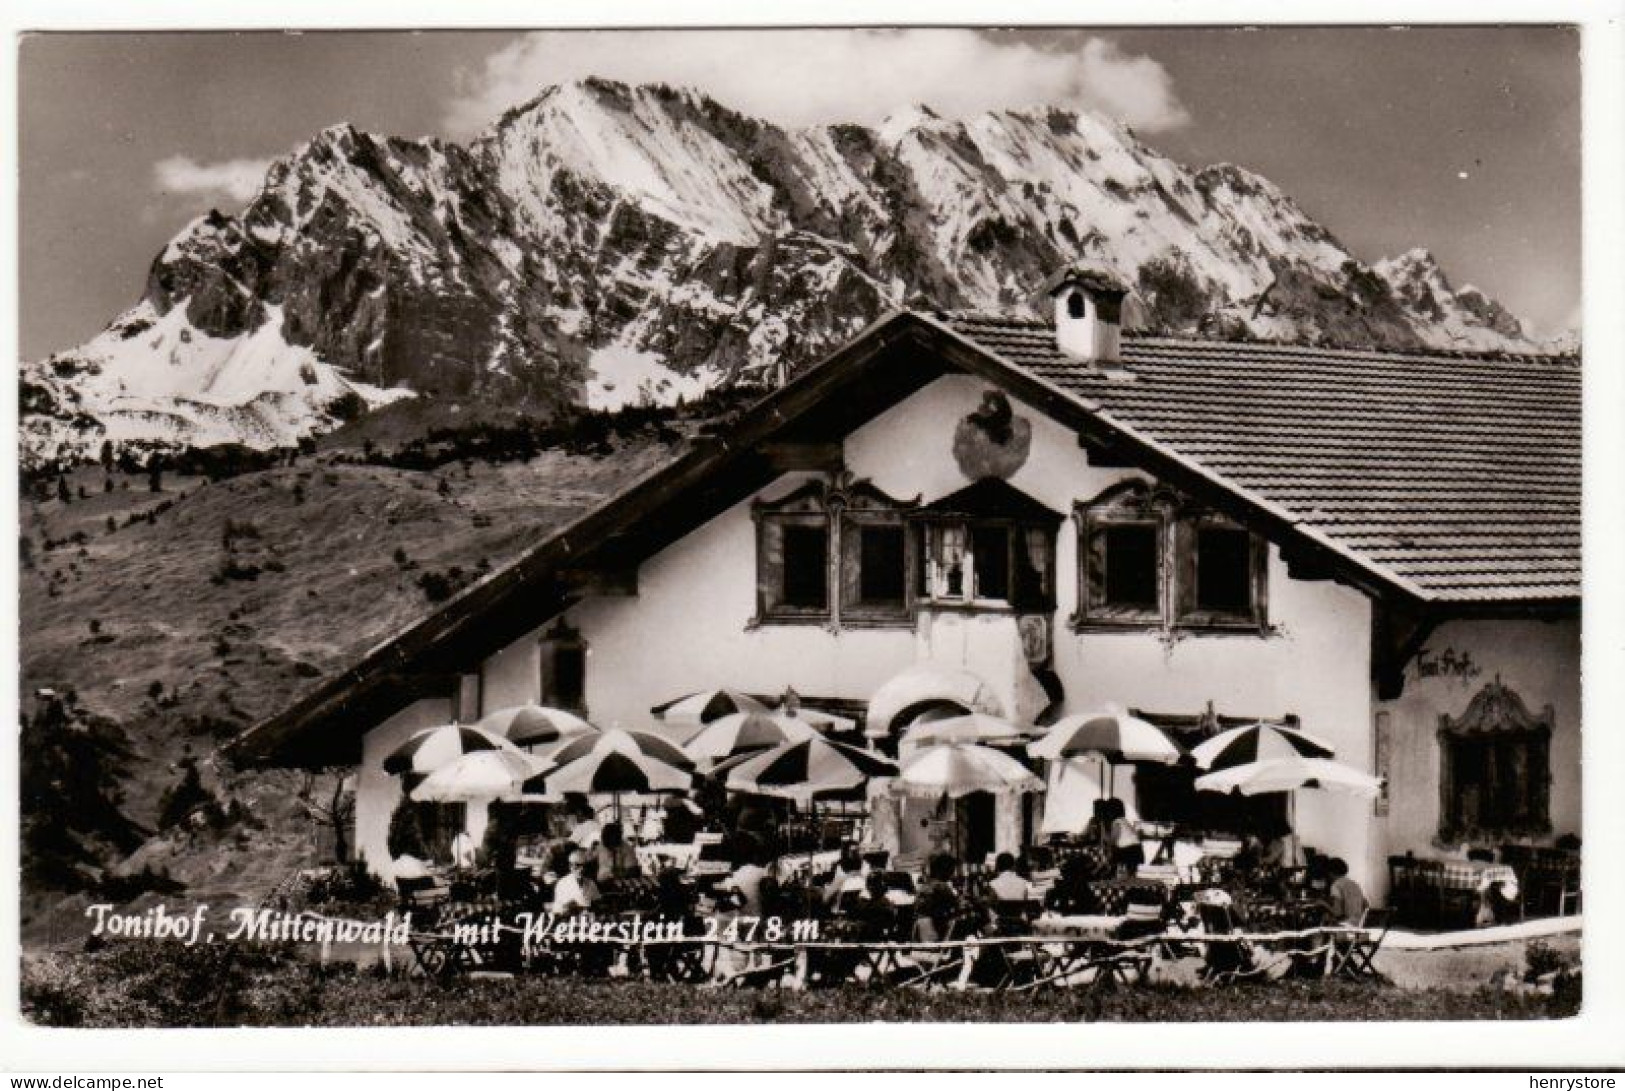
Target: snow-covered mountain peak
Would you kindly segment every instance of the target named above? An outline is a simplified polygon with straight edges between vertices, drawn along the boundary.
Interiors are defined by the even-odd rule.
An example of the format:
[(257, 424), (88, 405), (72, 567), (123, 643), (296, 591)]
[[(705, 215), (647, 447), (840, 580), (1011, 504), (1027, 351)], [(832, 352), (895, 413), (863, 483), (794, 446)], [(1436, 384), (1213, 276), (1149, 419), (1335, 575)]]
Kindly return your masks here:
[[(1531, 349), (1519, 322), (1476, 288), (1453, 291), (1431, 254), (1418, 249), (1368, 267), (1266, 177), (1229, 162), (1192, 170), (1145, 145), (1128, 126), (1097, 114), (1039, 105), (948, 119), (926, 105), (899, 109), (879, 125), (829, 124), (791, 130), (738, 112), (695, 89), (585, 79), (544, 88), (467, 144), (376, 136), (347, 123), (331, 126), (269, 167), (261, 191), (238, 216), (212, 211), (188, 224), (154, 260), (141, 302), (88, 344), (24, 368), (28, 442), (35, 459), (93, 451), (103, 439), (181, 444), (230, 437), (262, 446), (333, 422), (328, 400), (370, 403), (401, 390), (537, 404), (671, 397), (738, 376), (779, 377), (816, 358), (895, 305), (1035, 314), (1037, 289), (1054, 270), (1080, 258), (1110, 266), (1133, 287), (1133, 308), (1153, 331), (1383, 345)], [(240, 407), (275, 404), (279, 416), (250, 418)]]

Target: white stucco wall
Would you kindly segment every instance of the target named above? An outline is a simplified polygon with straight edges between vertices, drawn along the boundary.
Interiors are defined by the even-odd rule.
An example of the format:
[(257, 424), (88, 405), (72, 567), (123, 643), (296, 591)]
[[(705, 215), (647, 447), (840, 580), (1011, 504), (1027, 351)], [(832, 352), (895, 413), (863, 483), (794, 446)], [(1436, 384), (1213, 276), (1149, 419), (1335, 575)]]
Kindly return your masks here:
[(1565, 833), (1581, 834), (1581, 734), (1580, 641), (1578, 621), (1455, 620), (1442, 625), (1426, 639), (1418, 659), (1470, 661), (1470, 668), (1423, 677), (1415, 658), (1407, 667), (1404, 690), (1398, 700), (1378, 704), (1375, 709), (1390, 713), (1394, 752), (1390, 770), (1391, 800), (1388, 817), (1376, 823), (1387, 855), (1413, 851), (1420, 855), (1438, 854), (1440, 751), (1437, 735), (1441, 715), (1460, 716), (1477, 693), (1497, 677), (1520, 697), (1534, 716), (1551, 704), (1555, 718), (1549, 754), (1551, 835), (1545, 841)]
[[(1053, 665), (1065, 688), (1065, 712), (1115, 703), (1166, 713), (1198, 713), (1211, 701), (1222, 715), (1273, 717), (1295, 712), (1307, 729), (1333, 742), (1342, 761), (1372, 770), (1371, 611), (1365, 596), (1332, 581), (1293, 581), (1273, 546), (1268, 564), (1271, 634), (1187, 635), (1170, 643), (1149, 632), (1074, 632), (1066, 625), (1077, 598), (1074, 504), (1138, 473), (1090, 466), (1073, 433), (1029, 407), (1016, 406), (1033, 424), (1032, 454), (1010, 483), (1067, 517), (1059, 533)], [(947, 640), (928, 640), (911, 628), (831, 631), (817, 625), (748, 626), (755, 610), (755, 531), (746, 499), (640, 565), (637, 597), (595, 599), (574, 608), (566, 618), (588, 644), (586, 692), (589, 717), (603, 727), (658, 728), (648, 708), (686, 692), (720, 685), (770, 694), (792, 686), (805, 695), (865, 700), (887, 679), (922, 655), (954, 655)], [(954, 425), (977, 406), (988, 384), (961, 375), (941, 379), (854, 432), (844, 446), (850, 472), (900, 499), (934, 500), (968, 485), (951, 455)], [(1425, 824), (1427, 806), (1436, 807), (1436, 763), (1419, 751), (1393, 789), (1409, 817), (1390, 819), (1383, 836), (1368, 803), (1314, 791), (1299, 792), (1298, 821), (1305, 843), (1346, 858), (1357, 877), (1379, 890), (1395, 831)], [(1483, 660), (1512, 680), (1529, 675), (1525, 695), (1533, 704), (1558, 703), (1560, 736), (1578, 719), (1577, 688), (1564, 697), (1557, 662), (1577, 663), (1576, 636), (1560, 639), (1542, 630), (1484, 639)], [(538, 641), (555, 620), (538, 618), (537, 629), (488, 659), (482, 667), (483, 712), (539, 698)], [(1414, 683), (1396, 709), (1395, 737), (1431, 739), (1440, 698), (1458, 712), (1468, 696)], [(396, 786), (376, 770), (363, 770), (363, 790), (381, 796), (363, 809), (362, 850), (382, 845)], [(368, 763), (437, 715), (423, 701), (368, 735)], [(1578, 750), (1567, 741), (1553, 747), (1554, 798), (1578, 820)], [(793, 473), (761, 491), (766, 498), (781, 497), (808, 478)]]
[(387, 842), (390, 818), (401, 795), (401, 778), (384, 773), (382, 766), (385, 757), (417, 731), (447, 723), (453, 712), (451, 701), (427, 699), (418, 701), (396, 713), (364, 736), (362, 760), (358, 773), (356, 793), (355, 845), (371, 869), (385, 878), (392, 878)]

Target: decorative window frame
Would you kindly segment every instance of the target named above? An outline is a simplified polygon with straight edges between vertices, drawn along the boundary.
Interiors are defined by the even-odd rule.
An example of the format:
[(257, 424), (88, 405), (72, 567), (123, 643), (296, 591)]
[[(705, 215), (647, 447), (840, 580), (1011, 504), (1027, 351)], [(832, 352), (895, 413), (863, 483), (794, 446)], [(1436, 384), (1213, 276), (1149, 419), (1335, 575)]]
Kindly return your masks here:
[[(1025, 615), (1054, 613), (1058, 599), (1058, 530), (1065, 517), (1002, 479), (987, 479), (917, 510), (910, 518), (916, 543), (916, 592), (919, 604), (933, 609)], [(931, 566), (926, 562), (936, 554), (936, 538), (951, 529), (963, 532), (968, 556), (974, 530), (1001, 530), (1005, 536), (1007, 597), (996, 599), (977, 595), (939, 596), (931, 585)], [(1045, 563), (1039, 574), (1044, 581), (1035, 600), (1017, 597), (1018, 554), (1029, 548), (1028, 539), (1032, 533), (1040, 534)], [(952, 510), (954, 497), (964, 498), (978, 490), (993, 490), (1007, 503), (991, 512)], [(989, 499), (984, 496), (970, 502), (975, 508)], [(974, 575), (966, 573), (974, 586)]]
[[(1548, 703), (1538, 715), (1531, 714), (1521, 697), (1497, 676), (1477, 692), (1459, 717), (1441, 713), (1438, 726), (1440, 806), (1436, 844), (1455, 845), (1465, 842), (1497, 843), (1508, 837), (1536, 836), (1551, 833), (1551, 742), (1555, 721), (1554, 707)], [(1541, 768), (1529, 784), (1536, 814), (1531, 821), (1490, 828), (1455, 820), (1454, 806), (1459, 802), (1453, 743), (1463, 739), (1495, 736), (1517, 738), (1541, 749)]]
[[(844, 470), (825, 478), (810, 480), (776, 500), (755, 499), (750, 506), (756, 537), (756, 611), (746, 628), (768, 625), (820, 625), (832, 629), (873, 627), (911, 627), (914, 602), (912, 574), (917, 564), (914, 536), (907, 532), (907, 514), (919, 506), (919, 497), (907, 502), (893, 498), (866, 480), (857, 480)], [(904, 599), (901, 607), (858, 602), (860, 572), (853, 560), (858, 556), (846, 543), (850, 539), (856, 547), (857, 529), (867, 525), (895, 525), (904, 529)], [(787, 606), (776, 600), (783, 586), (782, 527), (789, 525), (817, 525), (826, 530), (826, 605), (820, 609)]]
[[(1268, 635), (1271, 631), (1268, 612), (1268, 541), (1223, 514), (1198, 505), (1165, 484), (1133, 478), (1116, 484), (1087, 501), (1075, 501), (1073, 515), (1076, 537), (1076, 608), (1069, 625), (1075, 631), (1161, 632), (1168, 635), (1203, 634)], [(1156, 532), (1158, 603), (1154, 610), (1111, 606), (1103, 600), (1104, 570), (1097, 560), (1096, 533), (1114, 526), (1151, 526)], [(1195, 605), (1197, 569), (1197, 535), (1208, 526), (1247, 532), (1249, 541), (1249, 612), (1231, 614), (1198, 610)]]
[[(1171, 592), (1168, 597), (1173, 608), (1174, 627), (1205, 631), (1228, 630), (1240, 632), (1262, 632), (1268, 627), (1268, 548), (1264, 539), (1233, 520), (1218, 513), (1205, 511), (1183, 514), (1171, 526), (1174, 569)], [(1201, 531), (1209, 528), (1235, 531), (1248, 534), (1248, 609), (1243, 612), (1204, 611), (1197, 606), (1198, 578), (1198, 537)]]

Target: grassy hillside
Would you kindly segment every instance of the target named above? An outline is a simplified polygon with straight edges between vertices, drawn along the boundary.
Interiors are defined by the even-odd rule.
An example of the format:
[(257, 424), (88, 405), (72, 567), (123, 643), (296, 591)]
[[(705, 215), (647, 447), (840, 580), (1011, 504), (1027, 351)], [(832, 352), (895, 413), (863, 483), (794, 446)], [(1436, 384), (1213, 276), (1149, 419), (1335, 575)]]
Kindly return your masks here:
[[(207, 788), (247, 806), (243, 827), (229, 836), (188, 832), (156, 838), (123, 867), (150, 865), (188, 883), (190, 898), (242, 901), (317, 854), (311, 822), (298, 816), (296, 776), (257, 774), (233, 780), (211, 761), (217, 744), (286, 704), (435, 606), (433, 598), (513, 559), (526, 545), (677, 452), (677, 445), (650, 432), (592, 456), (549, 449), (528, 462), (453, 462), (428, 472), (354, 463), (354, 450), (325, 450), (289, 465), (219, 481), (164, 475), (161, 493), (150, 492), (148, 477), (114, 474), (112, 492), (100, 467), (79, 470), (65, 478), (70, 501), (23, 499), (20, 621), (23, 692), (73, 690), (84, 708), (121, 724), (135, 754), (126, 784), (126, 811), (149, 828), (155, 825), (162, 793), (179, 779), (182, 760), (196, 757)], [(25, 932), (37, 941), (61, 937), (64, 917), (50, 891), (25, 895)]]

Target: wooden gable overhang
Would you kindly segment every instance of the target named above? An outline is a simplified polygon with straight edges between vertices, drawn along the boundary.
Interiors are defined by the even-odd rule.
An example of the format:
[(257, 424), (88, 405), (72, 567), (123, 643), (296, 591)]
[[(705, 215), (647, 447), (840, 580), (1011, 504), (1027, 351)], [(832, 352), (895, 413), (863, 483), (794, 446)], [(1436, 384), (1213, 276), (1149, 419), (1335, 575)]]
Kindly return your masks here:
[[(315, 767), (357, 763), (361, 737), (381, 720), (423, 697), (452, 695), (459, 679), (489, 656), (589, 595), (635, 594), (638, 563), (758, 491), (787, 471), (840, 469), (840, 441), (860, 426), (947, 373), (962, 373), (981, 379), (1073, 430), (1092, 462), (1135, 466), (1278, 544), (1295, 578), (1333, 578), (1369, 595), (1378, 606), (1373, 669), (1392, 677), (1420, 644), (1419, 627), (1471, 611), (1470, 603), (1433, 607), (1413, 588), (1328, 541), (1275, 506), (1112, 419), (1098, 407), (1010, 362), (928, 316), (903, 310), (877, 320), (846, 345), (744, 411), (725, 435), (698, 438), (686, 452), (540, 542), (518, 560), (470, 587), (426, 618), (372, 650), (354, 667), (324, 681), (281, 713), (251, 728), (226, 746), (226, 756), (240, 763)], [(1573, 613), (1576, 603), (1509, 603), (1492, 609), (1519, 616)]]

